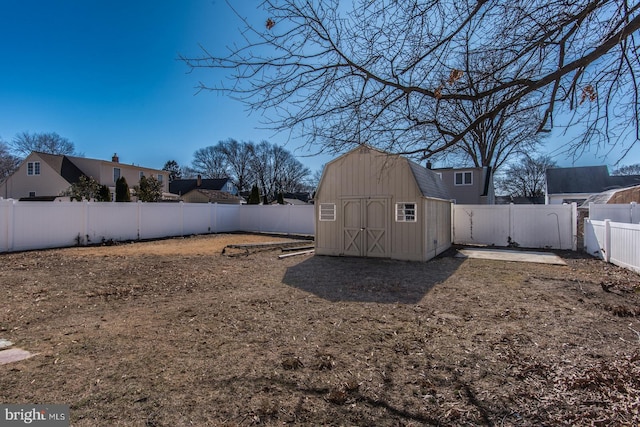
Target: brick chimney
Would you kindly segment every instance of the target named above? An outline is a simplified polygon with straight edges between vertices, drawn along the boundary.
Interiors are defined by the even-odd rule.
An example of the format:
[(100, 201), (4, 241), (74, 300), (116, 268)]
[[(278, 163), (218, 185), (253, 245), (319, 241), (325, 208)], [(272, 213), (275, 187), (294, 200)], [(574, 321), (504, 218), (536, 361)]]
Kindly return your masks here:
[(427, 161), (426, 166), (427, 169), (432, 169), (432, 165), (431, 161)]
[(114, 153), (113, 157), (112, 155), (112, 162), (117, 163), (119, 163), (119, 156), (118, 158), (117, 153)]
[(197, 181), (196, 186), (199, 187), (201, 186), (202, 182), (202, 178), (200, 174), (198, 174), (197, 177)]

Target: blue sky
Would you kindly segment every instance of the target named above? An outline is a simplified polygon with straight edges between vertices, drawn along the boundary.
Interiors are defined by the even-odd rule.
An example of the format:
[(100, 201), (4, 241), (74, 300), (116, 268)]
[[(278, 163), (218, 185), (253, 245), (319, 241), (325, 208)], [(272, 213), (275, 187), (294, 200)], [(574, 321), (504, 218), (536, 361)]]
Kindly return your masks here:
[[(195, 85), (201, 80), (212, 84), (225, 77), (208, 70), (189, 73), (185, 64), (177, 59), (179, 54), (196, 57), (200, 52), (199, 44), (216, 53), (224, 53), (224, 47), (239, 39), (240, 23), (223, 0), (0, 0), (0, 138), (8, 142), (19, 132), (56, 132), (72, 141), (78, 151), (91, 158), (108, 159), (117, 152), (121, 161), (160, 169), (167, 160), (175, 160), (182, 166), (191, 162), (194, 151), (228, 138), (257, 142), (264, 140), (284, 145), (286, 136), (274, 135), (272, 131), (259, 129), (260, 119), (258, 115), (249, 116), (244, 105), (226, 96), (210, 92), (196, 93)], [(312, 153), (289, 142), (285, 147), (314, 171), (331, 158), (327, 156), (306, 157)], [(240, 13), (260, 26), (267, 18), (253, 6), (259, 1), (233, 1)], [(618, 159), (614, 154), (604, 159), (586, 153), (576, 162), (563, 158), (556, 159), (561, 166), (613, 163)], [(624, 160), (623, 164), (640, 163), (640, 148)], [(562, 144), (562, 137), (553, 137), (554, 144)]]

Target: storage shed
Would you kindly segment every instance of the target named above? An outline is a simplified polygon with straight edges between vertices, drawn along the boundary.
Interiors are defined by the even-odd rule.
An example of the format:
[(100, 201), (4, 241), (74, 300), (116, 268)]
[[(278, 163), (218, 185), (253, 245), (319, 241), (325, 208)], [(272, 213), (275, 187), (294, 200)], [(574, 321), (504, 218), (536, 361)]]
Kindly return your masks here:
[(422, 261), (431, 259), (451, 246), (451, 202), (447, 191), (440, 177), (434, 172), (406, 158), (388, 153), (366, 146), (361, 146), (331, 161), (325, 167), (315, 197), (316, 231), (315, 242), (317, 255), (374, 257)]

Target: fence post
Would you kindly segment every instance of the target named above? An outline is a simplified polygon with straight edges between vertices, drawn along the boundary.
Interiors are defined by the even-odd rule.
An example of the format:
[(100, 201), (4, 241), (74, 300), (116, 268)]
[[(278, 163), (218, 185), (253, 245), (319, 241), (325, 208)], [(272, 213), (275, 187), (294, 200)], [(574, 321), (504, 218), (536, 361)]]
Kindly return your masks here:
[(84, 240), (84, 244), (85, 246), (89, 244), (89, 236), (88, 232), (89, 226), (88, 227), (89, 217), (89, 201), (84, 200), (83, 205), (83, 222), (82, 235), (80, 241)]
[(608, 263), (610, 262), (611, 256), (610, 252), (611, 250), (611, 241), (610, 220), (605, 218), (604, 223), (604, 261)]
[(7, 251), (12, 251), (14, 248), (14, 232), (15, 226), (14, 222), (15, 208), (16, 201), (11, 199), (9, 201), (9, 206), (7, 214)]
[(572, 201), (571, 206), (571, 222), (572, 226), (571, 230), (572, 236), (572, 251), (577, 251), (578, 231), (578, 218), (577, 203)]
[(142, 228), (142, 215), (141, 210), (142, 204), (141, 200), (136, 202), (137, 207), (136, 211), (137, 215), (137, 240), (141, 240)]
[(209, 215), (209, 232), (212, 233), (216, 233), (217, 231), (217, 226), (218, 220), (217, 222), (218, 208), (218, 203), (214, 203), (216, 204), (210, 204)]
[(184, 204), (182, 200), (179, 202), (180, 210), (180, 224), (181, 228), (180, 229), (180, 233), (181, 237), (184, 237)]
[(514, 224), (513, 217), (514, 213), (513, 211), (514, 207), (514, 203), (511, 203), (507, 206), (509, 206), (509, 234), (508, 239), (510, 238), (512, 242), (517, 242), (516, 236), (519, 240), (520, 238), (514, 234), (514, 228), (513, 230)]

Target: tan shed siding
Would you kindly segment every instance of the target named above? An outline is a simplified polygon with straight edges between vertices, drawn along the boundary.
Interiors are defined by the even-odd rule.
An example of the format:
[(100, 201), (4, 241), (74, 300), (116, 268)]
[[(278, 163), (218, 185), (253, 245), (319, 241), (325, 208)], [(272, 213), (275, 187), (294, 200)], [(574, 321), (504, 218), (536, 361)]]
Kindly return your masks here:
[(425, 260), (430, 259), (443, 252), (451, 246), (451, 205), (449, 202), (431, 199), (426, 199), (424, 202), (425, 209), (428, 213), (426, 217), (425, 228)]
[[(336, 203), (336, 221), (316, 221), (316, 250), (318, 254), (331, 255), (339, 255), (340, 251), (339, 242), (340, 231), (339, 210), (340, 206)], [(319, 215), (318, 209), (320, 204), (316, 204), (316, 215)]]
[(420, 203), (421, 195), (406, 159), (388, 156), (373, 150), (365, 150), (365, 152), (358, 151), (337, 159), (327, 164), (316, 199), (316, 220), (319, 216), (319, 203), (336, 203), (336, 222), (317, 221), (316, 247), (319, 254), (330, 254), (337, 255), (341, 253), (342, 222), (342, 200), (350, 198), (387, 198), (387, 222), (389, 226), (387, 237), (389, 246), (388, 251), (390, 257), (406, 259), (417, 255), (419, 260), (422, 247), (422, 224), (419, 219), (413, 223), (396, 223), (395, 218), (395, 209), (398, 202), (416, 203), (418, 215), (423, 215)]

